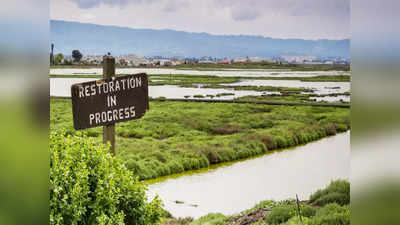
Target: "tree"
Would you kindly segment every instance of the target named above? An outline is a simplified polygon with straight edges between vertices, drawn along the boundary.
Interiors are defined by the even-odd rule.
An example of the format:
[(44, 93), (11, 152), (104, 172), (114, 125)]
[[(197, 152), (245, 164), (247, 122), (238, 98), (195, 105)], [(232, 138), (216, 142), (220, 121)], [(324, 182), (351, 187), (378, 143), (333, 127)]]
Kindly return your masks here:
[(72, 52), (72, 56), (74, 60), (74, 62), (79, 62), (83, 56), (79, 50), (73, 50)]
[(54, 64), (60, 64), (64, 58), (63, 54), (59, 53), (54, 57)]

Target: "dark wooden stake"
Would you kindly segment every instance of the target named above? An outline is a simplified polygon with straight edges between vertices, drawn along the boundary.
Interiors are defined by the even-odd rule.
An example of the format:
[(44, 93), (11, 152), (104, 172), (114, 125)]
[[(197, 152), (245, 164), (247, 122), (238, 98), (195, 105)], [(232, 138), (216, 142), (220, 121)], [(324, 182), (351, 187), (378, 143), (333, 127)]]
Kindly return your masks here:
[[(115, 76), (115, 58), (109, 55), (103, 57), (103, 75), (104, 79), (106, 79), (111, 78)], [(114, 156), (115, 154), (115, 126), (113, 123), (112, 125), (108, 125), (103, 127), (103, 143), (105, 143), (110, 142), (111, 148), (111, 152)]]
[(299, 201), (297, 193), (296, 195), (296, 200), (298, 215), (301, 223), (303, 224), (301, 213)]

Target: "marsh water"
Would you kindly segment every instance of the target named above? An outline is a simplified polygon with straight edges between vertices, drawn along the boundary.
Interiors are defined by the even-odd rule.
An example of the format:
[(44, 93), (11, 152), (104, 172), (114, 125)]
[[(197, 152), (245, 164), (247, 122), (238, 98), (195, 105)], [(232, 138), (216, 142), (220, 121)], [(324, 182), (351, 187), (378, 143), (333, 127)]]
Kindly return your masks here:
[[(156, 98), (160, 97), (182, 99), (187, 98), (191, 99), (196, 98), (195, 95), (200, 95), (204, 98), (224, 99), (229, 100), (244, 96), (255, 96), (275, 94), (280, 94), (280, 92), (272, 91), (233, 90), (233, 86), (262, 86), (306, 88), (312, 89), (314, 93), (319, 95), (328, 94), (334, 94), (348, 92), (350, 91), (350, 82), (303, 82), (299, 80), (257, 80), (245, 79), (238, 82), (226, 84), (224, 89), (202, 88), (200, 84), (198, 87), (181, 87), (174, 85), (157, 85), (149, 87), (149, 93), (150, 97)], [(318, 71), (308, 72), (290, 71), (268, 70), (229, 70), (207, 71), (188, 70), (166, 69), (127, 68), (115, 70), (117, 74), (132, 74), (141, 72), (145, 72), (149, 74), (171, 74), (200, 75), (233, 76), (262, 77), (268, 76), (271, 77), (309, 77), (321, 75), (334, 75), (347, 74), (346, 72), (338, 71)], [(72, 84), (94, 80), (99, 78), (75, 78), (50, 78), (50, 96), (70, 97), (70, 88)], [(85, 69), (75, 69), (51, 69), (50, 74), (85, 75), (99, 75), (103, 72), (101, 68)], [(336, 102), (342, 100), (347, 102), (351, 100), (348, 95), (341, 95), (337, 96), (311, 97), (317, 101)], [(162, 81), (164, 77), (155, 77), (155, 81)], [(220, 95), (223, 93), (230, 93), (230, 95)]]
[[(151, 200), (157, 193), (163, 201), (166, 209), (175, 217), (185, 217), (189, 216), (197, 218), (212, 212), (218, 212), (228, 215), (234, 214), (252, 207), (261, 200), (281, 200), (295, 197), (297, 193), (300, 199), (306, 199), (315, 191), (326, 186), (334, 179), (349, 179), (350, 141), (350, 131), (301, 146), (286, 150), (273, 152), (254, 158), (194, 174), (178, 176), (177, 178), (171, 178), (149, 185), (148, 195)], [(176, 201), (183, 202), (177, 205)]]
[(242, 80), (235, 83), (221, 84), (227, 86), (269, 86), (278, 87), (301, 88), (308, 88), (314, 90), (314, 94), (323, 94), (342, 93), (350, 91), (350, 82), (305, 82), (298, 80)]
[[(272, 94), (279, 94), (279, 92), (267, 92), (247, 91), (243, 90), (237, 91), (233, 90), (228, 87), (225, 89), (199, 88), (191, 88), (181, 87), (174, 85), (161, 85), (159, 86), (149, 86), (149, 96), (155, 98), (159, 97), (174, 98), (183, 99), (188, 97), (186, 96), (191, 96), (188, 98), (193, 98), (194, 95), (214, 95), (225, 93), (231, 93), (234, 95), (228, 95), (216, 97), (213, 98), (220, 99), (233, 99), (239, 97), (251, 95)], [(71, 97), (71, 91), (70, 89), (73, 84), (78, 83), (90, 81), (98, 79), (99, 78), (50, 78), (50, 96), (65, 97)]]

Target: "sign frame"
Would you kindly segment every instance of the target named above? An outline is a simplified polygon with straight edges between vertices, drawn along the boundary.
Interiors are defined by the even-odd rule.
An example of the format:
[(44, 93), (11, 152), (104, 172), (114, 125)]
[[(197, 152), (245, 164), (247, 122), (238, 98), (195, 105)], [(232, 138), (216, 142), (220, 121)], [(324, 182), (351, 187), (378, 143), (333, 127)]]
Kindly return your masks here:
[(100, 126), (108, 126), (119, 122), (123, 122), (135, 119), (141, 118), (149, 108), (148, 83), (148, 78), (146, 73), (140, 73), (129, 75), (109, 78), (86, 82), (75, 84), (71, 86), (71, 93), (74, 128), (77, 130), (90, 128)]

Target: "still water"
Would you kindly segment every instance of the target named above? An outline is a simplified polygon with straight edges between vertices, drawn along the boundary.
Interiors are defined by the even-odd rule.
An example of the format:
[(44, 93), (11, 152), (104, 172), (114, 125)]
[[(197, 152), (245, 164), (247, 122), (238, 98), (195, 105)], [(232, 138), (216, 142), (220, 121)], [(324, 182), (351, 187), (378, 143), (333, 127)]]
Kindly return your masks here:
[[(250, 95), (255, 96), (273, 94), (280, 94), (280, 92), (272, 91), (266, 91), (262, 92), (247, 90), (233, 90), (231, 86), (238, 85), (271, 86), (292, 87), (305, 87), (312, 88), (316, 94), (342, 93), (350, 90), (350, 83), (342, 82), (306, 82), (287, 80), (246, 80), (231, 84), (223, 84), (227, 87), (224, 89), (200, 88), (200, 84), (198, 88), (189, 88), (172, 85), (149, 86), (149, 96), (155, 98), (160, 97), (184, 99), (185, 98), (189, 98), (193, 99), (195, 95), (214, 95), (213, 99), (222, 99), (229, 100), (240, 97)], [(95, 80), (99, 78), (50, 78), (50, 96), (66, 97), (70, 97), (71, 93), (70, 89), (73, 84)], [(346, 101), (350, 101), (350, 97), (342, 95), (343, 96), (331, 97), (312, 97), (319, 101), (324, 101), (333, 102), (341, 100)], [(216, 95), (222, 93), (232, 93), (235, 95), (228, 95), (216, 97)], [(205, 98), (210, 99), (210, 97), (206, 97)]]
[[(252, 207), (260, 201), (269, 199), (280, 200), (294, 197), (298, 194), (300, 199), (306, 199), (315, 191), (328, 185), (330, 181), (338, 178), (349, 179), (350, 159), (350, 132), (346, 132), (298, 147), (287, 150), (271, 153), (255, 158), (210, 170), (192, 175), (186, 175), (176, 178), (171, 178), (149, 186), (148, 195), (152, 199), (157, 193), (163, 201), (166, 209), (176, 217), (185, 217), (189, 216), (197, 218), (212, 212), (218, 212), (228, 215), (234, 214)], [(184, 202), (183, 204), (175, 204), (176, 200)]]
[(278, 87), (301, 88), (308, 88), (314, 90), (314, 94), (323, 94), (342, 93), (350, 91), (350, 82), (305, 82), (298, 80), (242, 80), (235, 83), (221, 84), (227, 86), (269, 86)]
[[(185, 88), (173, 85), (161, 85), (159, 86), (149, 86), (149, 96), (154, 98), (161, 97), (183, 99), (187, 96), (193, 99), (195, 95), (215, 95), (223, 93), (232, 93), (235, 95), (231, 95), (216, 97), (213, 99), (224, 99), (228, 100), (233, 99), (239, 97), (250, 95), (275, 94), (279, 94), (279, 92), (267, 92), (247, 91), (243, 90), (237, 91), (228, 88), (224, 89), (200, 88)], [(73, 84), (95, 80), (98, 78), (50, 78), (50, 96), (65, 97), (71, 97), (71, 91), (70, 89)], [(208, 99), (210, 97), (205, 97)]]

